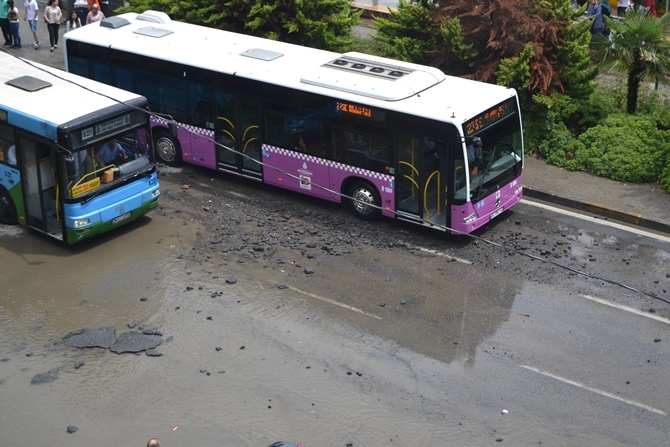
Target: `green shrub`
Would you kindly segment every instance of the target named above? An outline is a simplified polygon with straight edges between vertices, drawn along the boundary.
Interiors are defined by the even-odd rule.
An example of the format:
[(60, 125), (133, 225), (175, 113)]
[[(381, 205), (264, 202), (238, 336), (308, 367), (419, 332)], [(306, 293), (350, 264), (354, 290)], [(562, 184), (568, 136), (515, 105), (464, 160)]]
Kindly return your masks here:
[(670, 154), (666, 154), (667, 158), (666, 159), (666, 164), (664, 169), (659, 179), (659, 182), (663, 188), (669, 192), (670, 192)]
[(565, 167), (572, 170), (582, 170), (600, 176), (626, 182), (642, 182), (657, 181), (660, 177), (666, 163), (667, 154), (668, 132), (657, 129), (655, 118), (647, 115), (631, 115), (623, 114), (612, 114), (600, 124), (588, 130), (579, 136), (578, 143), (573, 146), (575, 151), (574, 158), (566, 163)]
[(538, 154), (549, 163), (558, 166), (564, 166), (573, 153), (576, 139), (570, 130), (561, 122), (557, 122), (547, 127), (547, 131), (543, 139), (538, 146)]

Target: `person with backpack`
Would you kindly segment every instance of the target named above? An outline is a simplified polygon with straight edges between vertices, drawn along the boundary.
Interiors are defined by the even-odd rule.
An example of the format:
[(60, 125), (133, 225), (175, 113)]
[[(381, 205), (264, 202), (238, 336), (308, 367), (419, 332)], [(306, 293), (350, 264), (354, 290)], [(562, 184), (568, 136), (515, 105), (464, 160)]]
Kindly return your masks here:
[(10, 48), (18, 49), (21, 48), (21, 39), (19, 31), (20, 20), (19, 19), (19, 12), (18, 8), (14, 5), (14, 0), (8, 0), (8, 18), (11, 32), (13, 40), (13, 44)]

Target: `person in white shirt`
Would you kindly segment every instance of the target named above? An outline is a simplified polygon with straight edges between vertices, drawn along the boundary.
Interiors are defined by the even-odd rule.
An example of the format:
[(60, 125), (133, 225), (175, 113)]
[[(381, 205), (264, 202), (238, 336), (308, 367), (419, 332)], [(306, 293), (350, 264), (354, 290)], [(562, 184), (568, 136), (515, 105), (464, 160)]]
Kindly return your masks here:
[(60, 22), (62, 18), (62, 13), (59, 4), (59, 0), (48, 0), (48, 3), (45, 9), (44, 14), (45, 19), (48, 28), (51, 48), (50, 52), (59, 47), (58, 46), (59, 32)]
[(39, 39), (37, 33), (37, 25), (39, 13), (39, 7), (36, 0), (26, 0), (24, 5), (25, 9), (24, 21), (28, 21), (29, 23), (30, 29), (33, 34), (34, 40), (34, 46), (35, 50), (38, 50), (40, 45)]
[(73, 11), (70, 15), (69, 19), (66, 22), (66, 33), (78, 28), (79, 28), (83, 25), (82, 24), (79, 17), (78, 16), (77, 12)]
[(628, 9), (630, 6), (630, 0), (618, 0), (617, 9), (617, 14), (620, 18), (623, 14), (625, 14)]

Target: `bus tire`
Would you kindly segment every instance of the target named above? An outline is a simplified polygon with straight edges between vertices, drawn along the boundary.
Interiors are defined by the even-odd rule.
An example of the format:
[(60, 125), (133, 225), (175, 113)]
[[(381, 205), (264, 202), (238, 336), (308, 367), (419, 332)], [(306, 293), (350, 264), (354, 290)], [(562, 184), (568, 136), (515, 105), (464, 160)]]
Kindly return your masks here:
[(10, 225), (14, 225), (18, 223), (15, 206), (8, 192), (4, 189), (0, 188), (0, 223)]
[(155, 133), (154, 142), (158, 161), (159, 161), (169, 166), (179, 166), (181, 163), (181, 150), (179, 142), (164, 131), (159, 131)]
[(351, 209), (356, 217), (365, 220), (374, 220), (379, 218), (381, 214), (381, 201), (379, 193), (374, 186), (367, 182), (361, 181), (354, 181), (351, 185), (348, 191), (348, 196), (352, 198), (348, 199), (350, 209)]

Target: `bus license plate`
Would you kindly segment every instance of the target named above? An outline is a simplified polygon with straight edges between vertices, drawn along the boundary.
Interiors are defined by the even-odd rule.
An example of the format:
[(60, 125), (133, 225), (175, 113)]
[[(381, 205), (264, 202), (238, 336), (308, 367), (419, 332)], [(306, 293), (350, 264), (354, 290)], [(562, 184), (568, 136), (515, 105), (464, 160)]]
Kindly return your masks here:
[(112, 220), (112, 224), (116, 224), (122, 221), (127, 219), (131, 216), (131, 212), (128, 212), (124, 214), (117, 217)]
[(501, 206), (499, 209), (493, 212), (490, 216), (490, 220), (494, 219), (496, 217), (501, 214), (504, 210), (503, 206), (502, 208)]

